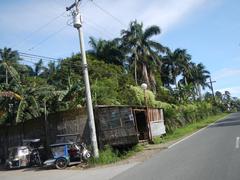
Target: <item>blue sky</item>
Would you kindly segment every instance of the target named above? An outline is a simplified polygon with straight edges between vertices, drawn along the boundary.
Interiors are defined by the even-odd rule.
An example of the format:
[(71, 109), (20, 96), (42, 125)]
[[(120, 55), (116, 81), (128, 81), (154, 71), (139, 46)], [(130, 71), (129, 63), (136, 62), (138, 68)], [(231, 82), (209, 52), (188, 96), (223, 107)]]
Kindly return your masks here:
[[(136, 19), (143, 22), (146, 27), (153, 24), (161, 27), (162, 33), (156, 39), (173, 50), (176, 48), (185, 48), (192, 56), (194, 62), (202, 62), (212, 74), (212, 79), (217, 81), (214, 85), (214, 89), (222, 91), (229, 90), (233, 96), (240, 97), (240, 56), (240, 13), (239, 9), (240, 5), (240, 1), (234, 0), (166, 0), (114, 0), (93, 0), (99, 5), (106, 10), (119, 19), (121, 23), (102, 11), (89, 0), (82, 0), (82, 11), (84, 22), (85, 45), (89, 48), (88, 41), (88, 37), (91, 36), (98, 38), (110, 39), (119, 35), (120, 30), (126, 28), (130, 21)], [(65, 7), (72, 3), (74, 0), (16, 0), (6, 1), (0, 1), (0, 49), (6, 46), (23, 52), (30, 53), (57, 58), (63, 58), (79, 51), (78, 37), (75, 29), (68, 25), (71, 21), (71, 17), (65, 11)]]

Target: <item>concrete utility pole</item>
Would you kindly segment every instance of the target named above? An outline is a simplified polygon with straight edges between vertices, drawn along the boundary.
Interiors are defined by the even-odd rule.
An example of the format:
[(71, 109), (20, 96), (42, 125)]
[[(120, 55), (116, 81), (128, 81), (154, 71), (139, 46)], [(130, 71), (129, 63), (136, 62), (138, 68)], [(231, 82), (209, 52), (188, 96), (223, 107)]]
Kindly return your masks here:
[(211, 78), (210, 76), (210, 82), (207, 83), (210, 83), (210, 87), (212, 92), (213, 99), (215, 102), (215, 96), (213, 87), (213, 83), (217, 82), (216, 81), (212, 81)]
[(87, 104), (88, 116), (90, 131), (91, 141), (93, 149), (93, 153), (94, 157), (98, 158), (99, 156), (98, 145), (97, 141), (95, 124), (94, 117), (92, 102), (91, 96), (90, 85), (89, 81), (88, 68), (85, 51), (84, 45), (84, 41), (82, 27), (82, 19), (79, 10), (79, 4), (80, 0), (75, 0), (75, 3), (74, 3), (69, 7), (66, 8), (67, 12), (68, 11), (75, 7), (75, 10), (72, 10), (73, 19), (73, 23), (74, 27), (78, 30), (80, 44), (80, 48), (82, 59), (83, 72), (85, 85), (86, 97)]

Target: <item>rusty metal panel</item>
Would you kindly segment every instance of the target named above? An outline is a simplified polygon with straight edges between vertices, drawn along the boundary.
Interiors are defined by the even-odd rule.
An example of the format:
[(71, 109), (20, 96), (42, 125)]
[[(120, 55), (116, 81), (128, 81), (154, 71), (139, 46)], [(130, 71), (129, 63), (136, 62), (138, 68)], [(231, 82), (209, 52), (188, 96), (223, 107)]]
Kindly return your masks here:
[(148, 115), (148, 119), (150, 122), (153, 121), (164, 121), (163, 116), (162, 109), (158, 109), (148, 108), (148, 112), (147, 110)]
[(159, 136), (166, 133), (165, 124), (164, 126), (163, 110), (161, 109), (155, 109), (149, 108), (147, 112), (148, 114), (148, 118), (150, 125), (150, 129), (152, 138), (156, 136)]
[(137, 133), (135, 127), (134, 120), (132, 112), (132, 109), (129, 107), (98, 107), (96, 110), (97, 114), (96, 118), (98, 125), (98, 133), (99, 137), (98, 138), (99, 140), (101, 145), (107, 144), (112, 145), (120, 145), (135, 144), (138, 142)]

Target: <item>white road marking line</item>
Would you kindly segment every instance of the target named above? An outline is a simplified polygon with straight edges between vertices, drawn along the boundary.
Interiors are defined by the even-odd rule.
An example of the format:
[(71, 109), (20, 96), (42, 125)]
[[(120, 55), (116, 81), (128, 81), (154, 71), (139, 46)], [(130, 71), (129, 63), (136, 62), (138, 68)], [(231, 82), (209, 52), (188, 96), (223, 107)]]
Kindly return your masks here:
[(169, 149), (182, 142), (188, 139), (198, 133), (204, 130), (210, 126), (211, 126), (215, 123), (212, 123), (207, 126), (203, 128), (188, 136), (184, 138), (179, 141), (178, 141), (175, 143), (174, 143), (167, 148)]
[(236, 149), (239, 149), (239, 145), (240, 137), (236, 137)]

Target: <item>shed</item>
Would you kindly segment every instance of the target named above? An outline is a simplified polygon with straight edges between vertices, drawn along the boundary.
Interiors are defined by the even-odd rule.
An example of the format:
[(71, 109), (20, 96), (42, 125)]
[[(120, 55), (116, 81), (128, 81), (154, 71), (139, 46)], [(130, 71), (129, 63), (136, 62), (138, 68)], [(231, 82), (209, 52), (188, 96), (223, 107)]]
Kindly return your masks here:
[(166, 133), (164, 124), (163, 109), (159, 108), (140, 107), (126, 106), (95, 106), (95, 118), (96, 126), (98, 137), (99, 146), (102, 147), (107, 144), (113, 146), (123, 146), (136, 144), (142, 141), (152, 141), (153, 137), (162, 135)]

